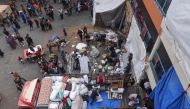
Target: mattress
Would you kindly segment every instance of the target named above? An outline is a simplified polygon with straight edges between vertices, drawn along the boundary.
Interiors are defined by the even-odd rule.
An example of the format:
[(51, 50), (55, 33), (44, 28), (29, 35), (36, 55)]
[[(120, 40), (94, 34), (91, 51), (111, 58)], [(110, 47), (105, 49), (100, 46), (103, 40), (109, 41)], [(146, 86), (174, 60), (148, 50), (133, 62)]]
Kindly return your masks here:
[(48, 107), (49, 102), (50, 100), (49, 101), (51, 91), (52, 83), (52, 79), (50, 78), (46, 78), (42, 79), (40, 91), (37, 103), (37, 106), (35, 107)]

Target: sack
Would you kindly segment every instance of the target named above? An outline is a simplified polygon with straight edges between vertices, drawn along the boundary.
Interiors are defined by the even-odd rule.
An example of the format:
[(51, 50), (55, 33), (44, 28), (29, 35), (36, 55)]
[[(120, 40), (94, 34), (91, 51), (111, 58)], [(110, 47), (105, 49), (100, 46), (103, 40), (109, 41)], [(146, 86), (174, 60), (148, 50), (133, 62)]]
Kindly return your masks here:
[(105, 83), (105, 76), (97, 76), (96, 78), (96, 82), (97, 84), (101, 84)]

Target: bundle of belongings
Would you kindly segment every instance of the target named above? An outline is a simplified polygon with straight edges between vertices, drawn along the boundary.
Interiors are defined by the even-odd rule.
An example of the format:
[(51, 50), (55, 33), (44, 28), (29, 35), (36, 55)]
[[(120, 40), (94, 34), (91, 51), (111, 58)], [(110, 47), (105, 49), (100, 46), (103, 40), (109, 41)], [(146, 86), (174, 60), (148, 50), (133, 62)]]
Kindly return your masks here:
[[(98, 102), (101, 103), (108, 102), (108, 100), (108, 98), (103, 98), (100, 93), (104, 92), (109, 89), (107, 88), (105, 88), (106, 81), (104, 76), (96, 76), (98, 77), (94, 80), (89, 80), (88, 76), (86, 75), (84, 75), (78, 78), (66, 76), (52, 76), (44, 77), (41, 82), (41, 86), (40, 91), (36, 105), (36, 108), (39, 109), (43, 108), (52, 109), (85, 109), (89, 108), (87, 106), (89, 102), (92, 106), (93, 104)], [(120, 101), (116, 104), (119, 105)], [(104, 106), (107, 107), (111, 107), (109, 106)], [(91, 99), (91, 101), (88, 100)], [(113, 102), (111, 101), (109, 101), (109, 102)], [(109, 105), (109, 103), (106, 104)], [(106, 99), (105, 101), (103, 100)]]
[(41, 87), (36, 107), (39, 108), (58, 109), (66, 108), (79, 109), (87, 109), (84, 107), (87, 107), (87, 102), (84, 102), (81, 96), (86, 94), (87, 96), (88, 91), (88, 89), (84, 84), (86, 80), (87, 83), (88, 79), (85, 75), (84, 78), (70, 78), (66, 76), (52, 76), (50, 77), (46, 77), (42, 79)]
[(139, 104), (140, 103), (138, 95), (135, 93), (131, 94), (130, 94), (128, 98), (129, 100), (128, 105), (130, 106), (134, 106)]

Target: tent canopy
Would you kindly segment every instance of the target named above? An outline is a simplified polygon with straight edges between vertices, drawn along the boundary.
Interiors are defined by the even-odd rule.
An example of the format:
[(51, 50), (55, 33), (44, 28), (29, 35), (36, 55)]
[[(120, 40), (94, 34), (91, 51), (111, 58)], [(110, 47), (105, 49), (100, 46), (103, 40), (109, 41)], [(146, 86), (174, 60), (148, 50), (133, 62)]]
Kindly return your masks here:
[(170, 5), (169, 9), (168, 9), (165, 21), (165, 25), (167, 29), (163, 30), (164, 32), (166, 31), (167, 33), (168, 31), (171, 36), (167, 35), (167, 37), (174, 42), (176, 42), (171, 46), (175, 46), (175, 49), (178, 49), (176, 53), (175, 53), (179, 60), (181, 64), (181, 66), (186, 73), (187, 79), (188, 77), (190, 82), (190, 52), (189, 47), (190, 49), (190, 42), (189, 44), (190, 38), (190, 4), (190, 0), (173, 0)]
[(190, 109), (190, 99), (186, 93), (183, 92), (185, 92), (181, 84), (180, 80), (179, 80), (174, 68), (173, 69), (173, 65), (168, 71), (164, 73), (162, 77), (159, 81), (157, 85), (153, 91), (151, 92), (150, 97), (150, 98), (154, 100), (154, 105), (155, 109)]
[(94, 9), (96, 10), (93, 10), (97, 13), (100, 13), (109, 11), (114, 9), (121, 5), (121, 4), (125, 2), (125, 0), (94, 0), (95, 8)]
[(94, 25), (105, 26), (109, 26), (114, 25), (121, 21), (123, 13), (125, 9), (124, 8), (125, 4), (125, 0), (94, 0), (93, 7), (93, 23)]

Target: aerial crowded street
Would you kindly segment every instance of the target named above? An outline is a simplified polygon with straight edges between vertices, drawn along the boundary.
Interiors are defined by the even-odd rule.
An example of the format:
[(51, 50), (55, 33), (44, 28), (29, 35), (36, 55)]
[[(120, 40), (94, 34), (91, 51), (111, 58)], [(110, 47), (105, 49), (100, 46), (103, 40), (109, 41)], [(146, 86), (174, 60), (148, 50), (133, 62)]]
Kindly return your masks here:
[(189, 50), (190, 32), (190, 15), (190, 0), (0, 0), (0, 109), (190, 109), (190, 54)]

